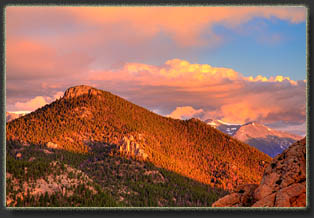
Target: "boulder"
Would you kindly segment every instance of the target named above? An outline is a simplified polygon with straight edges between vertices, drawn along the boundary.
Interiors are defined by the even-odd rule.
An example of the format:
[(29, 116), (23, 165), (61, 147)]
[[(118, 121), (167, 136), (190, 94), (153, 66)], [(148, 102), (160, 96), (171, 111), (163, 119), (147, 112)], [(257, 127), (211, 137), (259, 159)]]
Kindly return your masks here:
[(253, 204), (251, 207), (273, 207), (275, 198), (276, 197), (276, 193), (272, 193), (274, 194), (268, 195), (268, 196)]
[(280, 207), (290, 207), (293, 200), (297, 198), (299, 198), (305, 194), (306, 194), (306, 187), (305, 182), (303, 183), (296, 183), (292, 185), (278, 191), (276, 195), (276, 200), (274, 204), (276, 204), (273, 206)]
[(255, 191), (253, 195), (254, 199), (256, 200), (260, 200), (273, 193), (273, 189), (269, 186), (265, 184), (261, 184)]
[(241, 186), (232, 193), (224, 197), (213, 203), (212, 207), (236, 207), (240, 206), (261, 207), (306, 207), (306, 140), (305, 138), (293, 144), (281, 154), (276, 156), (266, 168), (260, 184), (255, 186), (253, 185)]
[(254, 191), (257, 187), (259, 185), (255, 184), (248, 184), (246, 185), (241, 185), (237, 187), (234, 191), (234, 193), (229, 194), (231, 195), (226, 195), (226, 196), (220, 199), (213, 204), (212, 207), (242, 207), (244, 206), (251, 205), (253, 200), (252, 196)]
[(239, 204), (241, 199), (241, 194), (239, 193), (233, 193), (229, 195), (227, 195), (225, 196), (212, 204), (212, 207), (230, 207), (235, 206)]

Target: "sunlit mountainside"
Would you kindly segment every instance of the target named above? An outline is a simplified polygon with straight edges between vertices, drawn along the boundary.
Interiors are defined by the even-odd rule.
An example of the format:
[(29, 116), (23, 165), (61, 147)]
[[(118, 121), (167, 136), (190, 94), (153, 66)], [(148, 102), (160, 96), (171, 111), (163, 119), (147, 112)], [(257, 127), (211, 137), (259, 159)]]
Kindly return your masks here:
[[(52, 198), (60, 198), (69, 199), (75, 205), (94, 205), (93, 201), (78, 201), (80, 195), (84, 195), (88, 199), (92, 193), (98, 193), (99, 197), (104, 196), (109, 200), (98, 204), (106, 205), (143, 206), (209, 206), (222, 195), (240, 184), (260, 182), (265, 166), (272, 160), (269, 156), (250, 146), (235, 139), (196, 119), (181, 120), (160, 116), (108, 92), (86, 86), (77, 86), (68, 89), (62, 98), (31, 113), (7, 123), (6, 127), (7, 143), (7, 193), (13, 205), (32, 205), (36, 200), (36, 194), (40, 195), (53, 205)], [(20, 182), (20, 189), (14, 185), (16, 180)], [(50, 190), (47, 194), (38, 190)], [(37, 191), (32, 187), (40, 184)], [(82, 188), (72, 190), (77, 185)], [(86, 179), (82, 180), (74, 180), (81, 177)], [(54, 184), (52, 188), (46, 182)], [(65, 192), (72, 193), (66, 196)], [(49, 167), (52, 163), (55, 167)], [(27, 195), (27, 189), (31, 189)], [(20, 197), (19, 203), (15, 204)]]
[(161, 7), (120, 5), (89, 5), (78, 7), (69, 5), (28, 7), (27, 3), (22, 5), (6, 5), (4, 14), (5, 50), (3, 54), (5, 62), (2, 90), (2, 105), (6, 110), (5, 125), (5, 164), (6, 207), (12, 207), (8, 212), (26, 207), (94, 207), (128, 207), (139, 211), (144, 207), (162, 207), (167, 210), (183, 207), (202, 207), (203, 211), (210, 207), (295, 207), (303, 207), (307, 204), (306, 179), (306, 138), (308, 123), (308, 97), (310, 81), (307, 75), (307, 26), (308, 9), (306, 5), (215, 5), (207, 4), (165, 5)]

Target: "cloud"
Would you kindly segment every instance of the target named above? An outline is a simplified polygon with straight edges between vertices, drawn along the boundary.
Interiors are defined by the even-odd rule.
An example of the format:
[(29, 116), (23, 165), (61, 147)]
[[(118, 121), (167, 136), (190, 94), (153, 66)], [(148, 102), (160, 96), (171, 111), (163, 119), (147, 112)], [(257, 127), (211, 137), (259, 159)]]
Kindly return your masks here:
[[(271, 77), (258, 76), (254, 77), (247, 77), (232, 69), (202, 64), (191, 63), (185, 60), (177, 59), (171, 59), (160, 65), (151, 65), (140, 63), (126, 63), (118, 68), (105, 71), (90, 71), (83, 80), (59, 84), (55, 82), (42, 83), (36, 92), (47, 94), (29, 98), (26, 102), (22, 97), (14, 102), (10, 96), (10, 110), (33, 110), (46, 104), (63, 95), (64, 90), (72, 85), (87, 84), (105, 90), (126, 98), (130, 101), (162, 115), (180, 119), (187, 119), (193, 117), (204, 119), (210, 118), (222, 120), (231, 123), (242, 123), (254, 121), (270, 124), (282, 121), (281, 126), (298, 125), (304, 123), (306, 118), (306, 81), (295, 81), (287, 77), (279, 75)], [(9, 83), (10, 92), (23, 93), (18, 88), (21, 84)], [(25, 87), (31, 88), (34, 84), (30, 83)]]
[[(110, 44), (112, 40), (124, 41), (128, 43), (138, 43), (152, 38), (161, 33), (165, 33), (180, 46), (204, 45), (204, 43), (217, 44), (222, 40), (214, 32), (212, 28), (215, 24), (220, 24), (233, 29), (253, 18), (260, 17), (270, 19), (274, 17), (294, 23), (305, 21), (306, 15), (306, 7), (278, 6), (236, 7), (232, 6), (214, 7), (21, 7), (11, 6), (6, 8), (9, 35), (24, 32), (26, 27), (35, 30), (45, 27), (44, 32), (38, 32), (39, 36), (47, 33), (54, 36), (59, 40), (58, 35), (69, 37), (67, 42), (80, 41), (89, 38), (92, 46), (97, 40), (106, 39), (101, 42)], [(206, 28), (206, 37), (202, 37), (203, 32)], [(56, 31), (49, 31), (50, 27)], [(128, 37), (124, 36), (128, 33)]]
[(201, 89), (205, 86), (212, 85), (223, 90), (230, 89), (224, 84), (227, 84), (229, 80), (236, 80), (240, 78), (239, 73), (229, 68), (218, 67), (213, 67), (207, 64), (192, 64), (185, 60), (175, 59), (166, 61), (162, 66), (156, 66), (139, 63), (127, 63), (119, 69), (115, 71), (90, 71), (88, 79), (91, 80), (108, 80), (131, 81), (135, 81), (139, 84), (144, 85), (160, 86), (161, 85), (168, 85), (194, 89)]
[(47, 104), (48, 104), (62, 96), (63, 96), (63, 92), (56, 92), (52, 97), (48, 96), (37, 96), (29, 100), (21, 102), (16, 102), (14, 106), (16, 111), (33, 111)]
[(16, 80), (20, 79), (25, 80), (30, 79), (49, 78), (53, 78), (57, 76), (61, 76), (65, 77), (69, 76), (73, 76), (86, 71), (88, 66), (91, 62), (89, 55), (82, 52), (78, 52), (74, 50), (65, 52), (62, 53), (59, 49), (41, 42), (30, 39), (21, 39), (15, 40), (10, 38), (6, 40), (6, 56), (7, 72), (7, 79), (12, 79)]
[(279, 123), (275, 123), (268, 125), (269, 127), (274, 128), (278, 130), (287, 132), (298, 135), (302, 136), (306, 136), (306, 128), (307, 130), (306, 122), (304, 122), (300, 124), (290, 124), (282, 122), (277, 122)]
[(297, 85), (297, 82), (292, 80), (288, 77), (283, 76), (279, 75), (276, 75), (278, 76), (272, 77), (272, 76), (268, 78), (264, 76), (260, 75), (256, 76), (255, 78), (251, 76), (250, 76), (243, 79), (254, 82), (288, 82), (292, 85)]
[[(276, 17), (280, 19), (287, 20), (293, 23), (298, 23), (304, 21), (306, 16), (306, 9), (303, 7), (293, 7), (273, 6), (269, 7), (264, 7), (102, 7), (94, 8), (92, 7), (81, 9), (71, 7), (67, 9), (79, 20), (86, 23), (97, 23), (101, 25), (110, 23), (115, 24), (126, 22), (129, 28), (140, 32), (139, 36), (151, 37), (161, 31), (167, 32), (180, 46), (186, 46), (200, 44), (206, 39), (200, 37), (201, 33), (205, 26), (213, 27), (213, 24), (220, 23), (230, 28), (236, 28), (241, 24), (255, 17), (260, 17), (269, 18)], [(210, 28), (208, 34), (213, 36), (214, 34)], [(149, 20), (145, 19), (147, 17), (151, 18)]]
[[(227, 122), (236, 123), (242, 123), (255, 120), (256, 121), (271, 123), (281, 121), (288, 123), (304, 123), (306, 115), (305, 111), (306, 94), (305, 81), (295, 81), (287, 77), (279, 75), (272, 77), (266, 77), (259, 75), (255, 77), (246, 77), (230, 68), (216, 67), (206, 64), (198, 64), (179, 59), (171, 59), (160, 65), (151, 65), (140, 63), (126, 63), (118, 68), (111, 70), (101, 71), (91, 70), (80, 83), (76, 81), (59, 84), (54, 82), (46, 83), (41, 83), (42, 89), (37, 92), (44, 91), (47, 93), (46, 97), (39, 96), (26, 102), (18, 98), (17, 103), (11, 100), (10, 104), (14, 103), (14, 107), (10, 110), (25, 110), (34, 109), (43, 105), (63, 95), (63, 91), (72, 85), (83, 84), (88, 84), (106, 90), (110, 91), (118, 95), (127, 97), (131, 101), (152, 110), (157, 111), (163, 115), (169, 115), (176, 118), (189, 118), (193, 116), (199, 117), (203, 119), (209, 118), (220, 119)], [(12, 83), (9, 90), (13, 90)]]
[[(149, 65), (138, 63), (127, 63), (119, 69), (111, 71), (96, 71), (90, 72), (88, 79), (96, 83), (99, 82), (100, 86), (108, 87), (107, 82), (113, 84), (120, 84), (120, 90), (127, 90), (123, 95), (128, 95), (130, 100), (143, 104), (150, 108), (157, 109), (163, 114), (168, 114), (173, 117), (178, 118), (198, 116), (204, 119), (209, 118), (221, 119), (227, 122), (236, 123), (242, 123), (255, 120), (256, 121), (272, 123), (281, 120), (287, 122), (304, 122), (305, 118), (305, 96), (306, 92), (305, 85), (305, 81), (295, 81), (287, 77), (279, 75), (269, 78), (259, 75), (255, 77), (246, 77), (230, 68), (216, 67), (205, 64), (192, 64), (185, 60), (176, 59), (172, 59), (159, 66)], [(178, 105), (190, 105), (186, 107), (178, 107)], [(193, 108), (202, 108), (197, 110)]]
[[(292, 85), (297, 85), (297, 82), (290, 79), (290, 78), (279, 75), (275, 77), (269, 77), (269, 78), (259, 75), (254, 78), (253, 76), (246, 77), (230, 68), (216, 67), (206, 64), (192, 64), (185, 60), (175, 59), (167, 60), (163, 65), (159, 66), (150, 65), (139, 63), (127, 63), (119, 69), (115, 70), (101, 71), (95, 71), (91, 70), (88, 75), (88, 80), (108, 80), (131, 81), (135, 81), (139, 84), (157, 86), (164, 85), (168, 85), (187, 88), (194, 90), (212, 89), (217, 92), (220, 90), (224, 91), (237, 89), (242, 87), (244, 82), (258, 83), (263, 82), (271, 83), (282, 82), (289, 83)], [(233, 84), (233, 86), (229, 86), (229, 82)]]
[[(306, 12), (306, 7), (285, 7), (281, 6), (263, 7), (60, 7), (56, 6), (52, 7), (40, 6), (36, 7), (8, 6), (6, 10), (6, 68), (8, 80), (24, 80), (49, 79), (57, 77), (74, 80), (78, 78), (82, 79), (91, 68), (97, 71), (105, 69), (110, 69), (113, 64), (129, 62), (140, 63), (152, 63), (161, 62), (174, 57), (195, 59), (205, 49), (220, 46), (224, 41), (221, 35), (215, 33), (214, 25), (222, 25), (235, 31), (239, 30), (241, 25), (256, 17), (271, 19), (275, 17), (293, 23), (305, 22)], [(200, 72), (197, 76), (200, 80), (204, 75)], [(170, 77), (175, 75), (165, 69)]]
[[(260, 7), (113, 7), (36, 7), (8, 6), (6, 10), (6, 56), (7, 104), (10, 110), (22, 110), (22, 108), (34, 108), (52, 100), (56, 92), (78, 84), (88, 84), (126, 97), (133, 102), (166, 115), (175, 111), (177, 107), (188, 106), (204, 110), (199, 116), (217, 118), (230, 122), (252, 120), (275, 122), (282, 119), (287, 122), (302, 123), (305, 118), (305, 81), (295, 81), (283, 75), (268, 77), (262, 76), (246, 77), (234, 69), (203, 64), (191, 63), (182, 59), (190, 59), (195, 62), (200, 53), (209, 52), (209, 48), (216, 48), (224, 43), (224, 38), (216, 32), (214, 27), (218, 25), (237, 33), (245, 30), (242, 26), (254, 18), (279, 19), (294, 23), (304, 22), (307, 12), (305, 7), (264, 6)], [(282, 35), (275, 35), (271, 37), (265, 36), (270, 43), (280, 40)], [(262, 26), (259, 32), (263, 32)]]
[(59, 99), (61, 96), (62, 98), (64, 94), (65, 93), (60, 91), (55, 94), (54, 95), (52, 99), (52, 100)]
[(197, 110), (190, 106), (186, 106), (182, 107), (176, 107), (176, 109), (168, 115), (166, 116), (171, 117), (177, 119), (188, 119), (194, 117), (196, 117), (200, 115), (204, 112), (203, 109), (199, 109)]
[(35, 98), (28, 100), (30, 101), (22, 102), (17, 102), (15, 105), (15, 107), (18, 109), (16, 110), (32, 111), (47, 104), (49, 104), (43, 96), (36, 96)]

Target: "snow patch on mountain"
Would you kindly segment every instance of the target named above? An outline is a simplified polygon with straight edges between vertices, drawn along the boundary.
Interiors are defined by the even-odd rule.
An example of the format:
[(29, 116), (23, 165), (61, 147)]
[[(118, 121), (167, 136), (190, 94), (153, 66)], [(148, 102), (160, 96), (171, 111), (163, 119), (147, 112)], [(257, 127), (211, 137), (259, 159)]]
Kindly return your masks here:
[(254, 121), (243, 124), (232, 124), (219, 120), (208, 119), (204, 121), (204, 122), (213, 127), (235, 138), (252, 146), (257, 148), (263, 152), (273, 157), (280, 153), (287, 148), (296, 141), (301, 139), (303, 137), (285, 132), (272, 129), (260, 123)]

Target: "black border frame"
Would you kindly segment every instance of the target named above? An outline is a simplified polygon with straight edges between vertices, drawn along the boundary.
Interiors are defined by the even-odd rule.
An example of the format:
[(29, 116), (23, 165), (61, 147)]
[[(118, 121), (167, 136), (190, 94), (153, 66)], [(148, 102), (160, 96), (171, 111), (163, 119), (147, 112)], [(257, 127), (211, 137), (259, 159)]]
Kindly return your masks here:
[(231, 0), (214, 0), (210, 1), (202, 0), (150, 0), (143, 1), (139, 0), (109, 0), (105, 1), (97, 0), (7, 0), (1, 0), (0, 4), (0, 8), (1, 21), (0, 25), (1, 33), (0, 37), (2, 42), (0, 55), (1, 63), (1, 69), (0, 80), (1, 84), (0, 113), (0, 119), (1, 125), (0, 129), (1, 149), (0, 161), (4, 164), (5, 154), (5, 104), (6, 88), (5, 65), (5, 7), (12, 5), (23, 5), (28, 6), (45, 5), (49, 6), (56, 5), (62, 6), (71, 5), (99, 6), (101, 5), (108, 6), (112, 5), (119, 6), (165, 6), (172, 5), (176, 6), (191, 5), (210, 6), (214, 5), (229, 6), (258, 6), (269, 5), (273, 6), (286, 5), (304, 6), (307, 7), (307, 62), (307, 158), (308, 178), (307, 196), (308, 194), (307, 202), (308, 206), (304, 209), (291, 208), (287, 209), (283, 208), (274, 208), (256, 209), (240, 208), (236, 209), (232, 208), (219, 208), (215, 209), (211, 208), (206, 209), (202, 208), (174, 208), (168, 209), (166, 208), (161, 210), (153, 208), (137, 208), (97, 209), (75, 208), (71, 209), (55, 208), (49, 208), (9, 209), (5, 207), (3, 201), (4, 189), (4, 167), (1, 167), (1, 174), (0, 178), (1, 194), (0, 217), (22, 216), (33, 217), (45, 215), (49, 216), (72, 215), (79, 217), (92, 215), (95, 216), (119, 216), (123, 217), (136, 216), (153, 216), (157, 215), (182, 216), (206, 216), (210, 215), (219, 216), (225, 216), (229, 215), (240, 216), (277, 216), (296, 216), (312, 217), (313, 213), (313, 199), (312, 195), (313, 187), (311, 183), (313, 174), (308, 172), (313, 172), (313, 168), (312, 129), (311, 124), (313, 123), (311, 114), (313, 113), (312, 109), (313, 95), (312, 61), (312, 35), (313, 19), (311, 13), (311, 9), (310, 0), (294, 0), (290, 1), (284, 0), (241, 0), (237, 1)]

